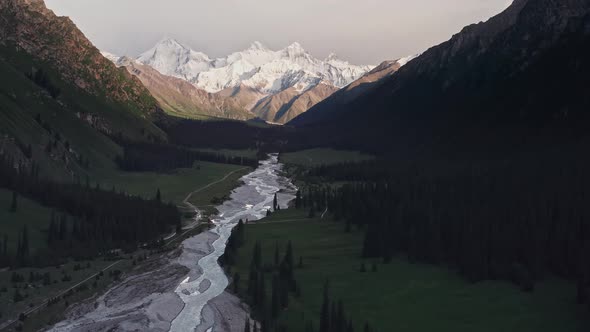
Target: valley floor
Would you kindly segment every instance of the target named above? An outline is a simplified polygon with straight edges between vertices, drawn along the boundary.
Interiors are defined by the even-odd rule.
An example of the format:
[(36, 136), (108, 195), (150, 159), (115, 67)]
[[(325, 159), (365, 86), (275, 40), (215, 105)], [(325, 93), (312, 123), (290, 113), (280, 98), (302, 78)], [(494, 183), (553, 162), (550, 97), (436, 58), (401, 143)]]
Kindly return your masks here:
[[(296, 265), (302, 257), (303, 267), (295, 270), (295, 278), (301, 289), (301, 297), (290, 297), (289, 307), (280, 314), (279, 321), (289, 327), (289, 331), (303, 331), (307, 320), (313, 320), (317, 331), (322, 303), (323, 286), (329, 280), (331, 299), (335, 301), (342, 300), (346, 314), (350, 313), (355, 324), (355, 331), (361, 331), (366, 320), (378, 331), (432, 331), (467, 332), (528, 331), (532, 332), (555, 331), (589, 331), (590, 321), (584, 312), (585, 308), (577, 305), (571, 295), (575, 293), (575, 285), (556, 279), (547, 279), (539, 283), (533, 293), (524, 293), (508, 282), (487, 281), (476, 283), (468, 283), (460, 276), (448, 269), (424, 264), (411, 264), (402, 257), (397, 257), (390, 263), (384, 265), (381, 261), (363, 260), (360, 256), (364, 232), (354, 230), (345, 234), (343, 224), (320, 218), (308, 219), (306, 212), (299, 210), (283, 210), (257, 223), (248, 224), (246, 228), (246, 243), (240, 250), (233, 271), (242, 275), (240, 293), (245, 294), (254, 244), (258, 242), (262, 245), (263, 264), (272, 264), (275, 245), (279, 245), (281, 258), (288, 241), (292, 242)], [(270, 286), (267, 290), (267, 299), (271, 299)], [(361, 272), (361, 264), (365, 264), (365, 272)]]
[[(30, 318), (26, 319), (23, 327), (25, 331), (33, 331), (60, 320), (70, 304), (83, 302), (117, 283), (121, 276), (134, 276), (153, 265), (153, 261), (168, 260), (167, 255), (151, 255), (149, 251), (141, 250), (131, 254), (119, 256), (109, 260), (98, 258), (92, 261), (72, 262), (57, 268), (53, 267), (7, 270), (0, 271), (0, 321), (5, 323), (17, 318), (19, 314), (31, 312)], [(193, 220), (195, 207), (204, 212), (201, 216), (214, 213), (214, 203), (224, 198), (238, 185), (240, 177), (250, 171), (250, 167), (204, 162), (197, 162), (193, 168), (175, 170), (166, 174), (150, 173), (122, 172), (108, 169), (98, 176), (101, 188), (114, 188), (147, 198), (154, 197), (158, 188), (161, 192), (162, 199), (179, 205), (185, 213), (185, 228), (181, 234), (170, 235), (166, 240), (171, 246), (179, 243), (187, 237), (199, 233), (198, 229), (190, 229), (197, 225)], [(31, 251), (44, 250), (47, 246), (46, 231), (49, 226), (51, 210), (23, 197), (18, 198), (19, 207), (16, 213), (8, 212), (13, 193), (0, 189), (0, 236), (6, 234), (9, 239), (9, 249), (17, 245), (10, 240), (15, 240), (24, 223), (28, 226)], [(63, 301), (40, 310), (35, 309), (75, 285), (77, 285), (67, 297), (67, 306)], [(42, 280), (31, 282), (29, 278), (31, 273), (38, 275), (50, 274), (51, 285), (45, 286)], [(151, 287), (143, 287), (138, 283), (135, 297), (141, 298), (143, 293), (152, 291)], [(15, 283), (10, 281), (14, 273), (24, 276), (24, 281)], [(14, 301), (16, 287), (20, 287), (18, 291), (24, 298), (16, 303)], [(162, 287), (166, 284), (172, 284), (169, 279), (173, 277), (160, 278)], [(190, 198), (191, 209), (187, 208), (184, 203), (185, 198)], [(87, 305), (98, 303), (98, 299), (90, 299)], [(134, 283), (125, 279), (121, 285), (128, 285)], [(147, 263), (142, 262), (144, 256), (151, 256)], [(99, 278), (93, 277), (106, 268)], [(66, 281), (60, 280), (66, 275), (70, 278)], [(116, 296), (108, 299), (116, 303)], [(178, 273), (176, 278), (182, 277), (184, 273)], [(71, 312), (67, 315), (77, 315), (81, 314)], [(75, 265), (80, 265), (83, 269), (79, 269)], [(183, 272), (178, 269), (169, 270)]]

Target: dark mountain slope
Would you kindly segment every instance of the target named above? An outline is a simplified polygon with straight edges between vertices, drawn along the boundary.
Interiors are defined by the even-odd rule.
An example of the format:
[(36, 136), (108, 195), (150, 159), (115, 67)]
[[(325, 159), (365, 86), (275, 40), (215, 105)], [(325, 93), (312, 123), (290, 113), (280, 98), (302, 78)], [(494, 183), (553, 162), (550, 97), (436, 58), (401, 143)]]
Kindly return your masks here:
[(330, 96), (311, 108), (304, 114), (300, 114), (291, 124), (301, 125), (310, 121), (317, 122), (323, 119), (328, 119), (333, 116), (332, 112), (338, 112), (340, 108), (347, 104), (352, 102), (357, 98), (374, 89), (382, 83), (385, 82), (385, 78), (390, 76), (399, 70), (401, 66), (398, 59), (394, 61), (385, 61), (358, 79), (347, 86), (337, 91)]
[[(101, 118), (112, 127), (112, 131), (119, 132), (130, 137), (141, 137), (140, 130), (162, 138), (164, 134), (150, 122), (162, 114), (156, 101), (139, 81), (123, 69), (116, 68), (110, 61), (103, 57), (99, 51), (83, 34), (69, 18), (57, 16), (47, 8), (42, 0), (5, 0), (0, 3), (0, 43), (3, 47), (2, 57), (13, 66), (24, 73), (42, 69), (56, 80), (60, 80), (70, 88), (73, 93), (96, 99), (105, 105), (103, 114), (83, 114)], [(129, 123), (120, 125), (124, 121)]]
[(555, 130), (586, 129), (588, 124), (590, 65), (586, 60), (590, 55), (590, 2), (583, 0), (517, 0), (504, 12), (484, 23), (469, 26), (443, 44), (432, 48), (371, 90), (340, 109), (328, 118), (315, 117), (313, 110), (293, 121), (294, 125), (307, 128), (310, 134), (322, 130), (325, 144), (381, 150), (429, 145), (436, 142), (476, 144), (476, 141), (495, 144), (501, 138), (511, 145), (514, 135), (529, 138), (535, 135), (555, 134)]
[(113, 160), (121, 152), (120, 147), (113, 141), (119, 138), (135, 141), (166, 141), (166, 135), (154, 123), (162, 114), (156, 101), (142, 84), (125, 70), (117, 68), (94, 47), (69, 19), (57, 16), (38, 0), (7, 0), (0, 2), (0, 134), (1, 140), (0, 155), (8, 155), (17, 163), (28, 167), (33, 164), (40, 165), (42, 175), (67, 180), (76, 175), (83, 177), (91, 172), (115, 167)]

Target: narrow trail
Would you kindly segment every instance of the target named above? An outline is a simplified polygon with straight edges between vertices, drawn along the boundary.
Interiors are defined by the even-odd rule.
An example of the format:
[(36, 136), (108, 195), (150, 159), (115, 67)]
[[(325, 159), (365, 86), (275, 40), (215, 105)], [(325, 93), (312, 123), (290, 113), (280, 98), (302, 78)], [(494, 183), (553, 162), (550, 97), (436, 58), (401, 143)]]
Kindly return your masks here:
[(185, 197), (182, 203), (191, 209), (195, 211), (196, 215), (195, 217), (195, 221), (182, 229), (184, 230), (179, 236), (176, 232), (170, 235), (165, 238), (166, 244), (173, 242), (176, 238), (184, 236), (186, 234), (199, 225), (199, 220), (201, 216), (200, 210), (196, 206), (189, 202), (190, 198), (195, 194), (209, 188), (214, 185), (222, 182), (226, 180), (233, 174), (249, 168), (250, 167), (242, 167), (242, 168), (229, 172), (222, 178), (218, 180), (214, 181), (191, 192)]
[(235, 173), (250, 168), (248, 167), (242, 167), (242, 168), (232, 171), (228, 173), (222, 178), (206, 185), (191, 192), (187, 195), (183, 201), (184, 204), (188, 204), (189, 206), (194, 207), (189, 201), (192, 196), (193, 195), (202, 191), (218, 183), (225, 181), (230, 176)]

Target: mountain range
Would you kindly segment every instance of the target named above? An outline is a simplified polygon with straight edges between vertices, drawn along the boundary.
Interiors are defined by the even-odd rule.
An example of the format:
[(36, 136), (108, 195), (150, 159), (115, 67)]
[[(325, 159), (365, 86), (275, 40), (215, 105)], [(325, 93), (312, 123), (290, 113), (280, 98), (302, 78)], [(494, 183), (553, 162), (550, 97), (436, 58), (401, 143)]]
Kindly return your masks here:
[[(120, 57), (103, 51), (104, 56), (117, 64), (128, 68), (132, 74), (139, 74), (133, 67), (149, 66), (165, 77), (160, 77), (157, 81), (180, 83), (169, 78), (181, 79), (196, 87), (189, 92), (186, 85), (181, 93), (186, 100), (193, 100), (193, 105), (187, 108), (188, 102), (179, 102), (179, 94), (175, 93), (171, 96), (162, 90), (171, 92), (171, 88), (164, 88), (161, 84), (154, 86), (152, 80), (145, 77), (146, 73), (138, 76), (169, 112), (191, 116), (197, 114), (223, 118), (244, 119), (257, 117), (269, 122), (282, 124), (289, 121), (340, 89), (360, 78), (375, 67), (369, 65), (359, 66), (340, 59), (334, 53), (322, 60), (315, 58), (298, 43), (294, 43), (281, 50), (275, 51), (266, 47), (259, 42), (255, 42), (248, 48), (221, 58), (213, 59), (204, 53), (195, 51), (173, 39), (164, 39), (136, 58)], [(399, 65), (404, 64), (407, 60), (399, 59)], [(195, 95), (201, 96), (195, 104)]]
[[(323, 60), (317, 60), (296, 43), (278, 51), (270, 50), (259, 43), (223, 58), (213, 59), (172, 40), (165, 40), (136, 58), (121, 57), (99, 52), (68, 18), (58, 17), (39, 0), (9, 0), (0, 2), (0, 64), (3, 74), (0, 97), (3, 107), (0, 131), (11, 136), (20, 147), (29, 145), (41, 155), (57, 130), (64, 137), (71, 137), (69, 151), (73, 159), (84, 155), (98, 164), (111, 164), (117, 149), (112, 139), (125, 140), (165, 141), (167, 136), (154, 122), (166, 118), (162, 110), (177, 116), (194, 118), (198, 116), (244, 120), (257, 118), (298, 127), (298, 135), (315, 144), (380, 151), (423, 147), (426, 141), (444, 140), (475, 145), (478, 140), (513, 142), (506, 132), (526, 134), (533, 128), (566, 128), (587, 126), (590, 101), (585, 87), (589, 86), (590, 69), (585, 59), (590, 58), (590, 4), (583, 0), (517, 0), (503, 12), (487, 21), (468, 26), (448, 40), (415, 57), (383, 62), (376, 67), (351, 65), (332, 55)], [(47, 157), (59, 164), (61, 159), (54, 154)], [(51, 126), (53, 130), (39, 129), (39, 125)]]

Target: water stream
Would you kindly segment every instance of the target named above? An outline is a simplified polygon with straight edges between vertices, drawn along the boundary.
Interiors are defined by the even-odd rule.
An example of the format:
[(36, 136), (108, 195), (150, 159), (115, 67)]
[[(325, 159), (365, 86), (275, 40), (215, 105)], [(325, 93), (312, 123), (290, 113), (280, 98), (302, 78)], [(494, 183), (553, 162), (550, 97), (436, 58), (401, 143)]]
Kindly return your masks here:
[[(262, 161), (256, 170), (240, 179), (245, 183), (234, 190), (231, 195), (229, 200), (217, 207), (219, 214), (213, 221), (215, 226), (209, 231), (219, 236), (212, 244), (212, 252), (194, 263), (199, 273), (193, 277), (189, 275), (175, 290), (185, 304), (183, 309), (177, 317), (172, 322), (170, 331), (193, 331), (201, 322), (201, 317), (204, 306), (211, 300), (220, 295), (228, 285), (228, 279), (217, 261), (224, 252), (228, 238), (240, 219), (252, 221), (265, 217), (267, 210), (272, 208), (274, 196), (276, 192), (278, 201), (281, 208), (286, 208), (288, 202), (294, 199), (296, 189), (290, 180), (280, 175), (281, 165), (278, 161), (278, 155), (272, 153), (267, 160)], [(185, 248), (186, 251), (192, 248)]]

